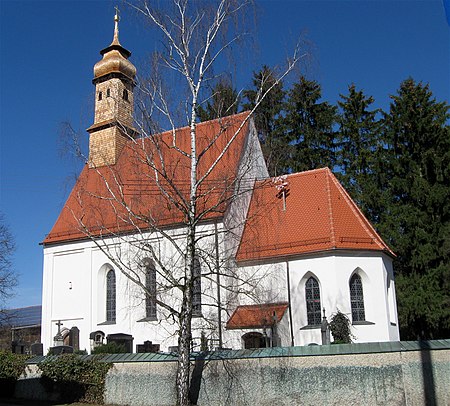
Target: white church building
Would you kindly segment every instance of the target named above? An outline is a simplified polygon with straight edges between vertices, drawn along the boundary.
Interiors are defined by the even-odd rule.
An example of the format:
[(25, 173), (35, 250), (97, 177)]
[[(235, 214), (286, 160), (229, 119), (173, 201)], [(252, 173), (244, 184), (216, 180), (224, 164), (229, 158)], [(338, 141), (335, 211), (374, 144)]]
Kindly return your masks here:
[[(252, 118), (245, 113), (197, 124), (198, 151), (204, 151), (199, 162), (199, 175), (206, 174), (212, 163), (218, 161), (200, 189), (197, 207), (202, 216), (198, 224), (198, 252), (193, 290), (194, 315), (192, 337), (194, 350), (205, 344), (209, 347), (244, 348), (322, 344), (321, 326), (325, 315), (328, 320), (338, 309), (349, 317), (355, 342), (398, 341), (399, 334), (392, 260), (393, 254), (327, 167), (273, 179), (269, 178)], [(136, 69), (129, 60), (131, 53), (119, 44), (117, 22), (113, 42), (100, 53), (104, 57), (94, 66), (95, 106), (94, 124), (89, 128), (89, 158), (52, 229), (43, 242), (44, 254), (42, 320), (42, 339), (44, 351), (53, 345), (58, 332), (68, 345), (70, 332), (76, 331), (75, 347), (89, 351), (106, 340), (124, 343), (130, 351), (168, 351), (177, 346), (177, 324), (174, 310), (179, 308), (182, 277), (185, 224), (180, 206), (188, 189), (190, 138), (188, 127), (146, 137), (134, 128), (134, 93)]]

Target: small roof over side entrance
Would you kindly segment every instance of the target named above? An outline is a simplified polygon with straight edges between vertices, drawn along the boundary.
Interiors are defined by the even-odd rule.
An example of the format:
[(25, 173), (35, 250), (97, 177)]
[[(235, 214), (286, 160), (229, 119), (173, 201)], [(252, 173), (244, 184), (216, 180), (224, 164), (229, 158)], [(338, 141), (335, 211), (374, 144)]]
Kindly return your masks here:
[(228, 321), (226, 327), (228, 329), (251, 329), (268, 327), (272, 326), (276, 323), (279, 323), (283, 317), (288, 307), (288, 302), (280, 302), (278, 303), (273, 303), (250, 305), (243, 305), (237, 307)]

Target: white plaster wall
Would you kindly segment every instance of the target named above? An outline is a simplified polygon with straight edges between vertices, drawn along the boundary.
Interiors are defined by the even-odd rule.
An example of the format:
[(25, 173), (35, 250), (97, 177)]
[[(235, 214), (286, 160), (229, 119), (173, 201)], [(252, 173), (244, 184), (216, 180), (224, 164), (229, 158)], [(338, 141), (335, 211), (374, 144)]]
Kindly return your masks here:
[(224, 222), (227, 233), (227, 237), (224, 248), (226, 256), (230, 258), (234, 258), (240, 243), (241, 238), (247, 215), (248, 210), (254, 187), (255, 180), (268, 179), (269, 175), (253, 119), (249, 121), (249, 132), (246, 138), (242, 154), (240, 158), (236, 184), (233, 192), (234, 196), (230, 205), (229, 205), (224, 217)]
[[(395, 297), (395, 287), (393, 279), (392, 262), (391, 258), (379, 252), (370, 252), (355, 251), (351, 252), (321, 253), (289, 260), (291, 295), (292, 321), (295, 345), (322, 344), (320, 326), (312, 329), (308, 328), (307, 323), (305, 292), (305, 283), (310, 276), (314, 276), (319, 282), (321, 298), (321, 307), (325, 309), (328, 321), (337, 309), (348, 315), (351, 321), (351, 310), (349, 285), (350, 279), (355, 272), (361, 276), (363, 287), (366, 320), (372, 324), (360, 325), (352, 324), (352, 332), (355, 336), (354, 342), (398, 341), (399, 337), (398, 322)], [(241, 298), (238, 304), (260, 303), (255, 297), (260, 296), (262, 301), (271, 302), (287, 300), (286, 261), (269, 264), (245, 266), (240, 268), (243, 275), (258, 275), (262, 276), (260, 285), (254, 298), (249, 297)], [(229, 341), (234, 347), (238, 340), (236, 331), (228, 331)], [(290, 336), (287, 341), (281, 345), (290, 345)], [(388, 294), (388, 280), (391, 287)]]
[(70, 328), (76, 326), (80, 329), (88, 329), (91, 323), (90, 310), (92, 303), (90, 269), (90, 250), (78, 243), (77, 245), (67, 245), (58, 250), (52, 250), (44, 249), (43, 311), (42, 318), (42, 341), (47, 348), (53, 344), (53, 338), (56, 334), (58, 329), (55, 323), (60, 320), (63, 324), (62, 328)]
[(383, 262), (386, 278), (387, 293), (388, 297), (387, 302), (387, 307), (389, 323), (389, 335), (391, 341), (400, 340), (399, 332), (399, 328), (397, 307), (396, 294), (394, 274), (392, 262), (388, 257), (383, 257)]
[[(56, 321), (61, 320), (66, 328), (70, 328), (76, 325), (80, 330), (80, 348), (90, 350), (89, 333), (100, 329), (106, 335), (114, 333), (126, 333), (134, 336), (134, 346), (146, 340), (161, 344), (162, 351), (177, 344), (175, 321), (168, 311), (158, 307), (158, 321), (137, 322), (145, 317), (145, 297), (141, 289), (120, 272), (113, 259), (130, 264), (137, 263), (146, 256), (138, 249), (149, 242), (156, 248), (157, 255), (169, 269), (182, 270), (182, 264), (172, 245), (157, 235), (137, 235), (101, 241), (102, 249), (98, 248), (92, 241), (87, 241), (48, 246), (44, 247), (43, 308), (42, 331), (42, 340), (46, 349), (53, 344), (53, 338), (57, 331)], [(219, 266), (223, 274), (220, 283), (235, 291), (244, 287), (234, 285), (234, 262), (229, 260), (230, 253), (235, 252), (242, 230), (251, 195), (254, 180), (269, 176), (267, 171), (252, 119), (249, 124), (249, 131), (239, 163), (238, 177), (241, 181), (236, 185), (235, 196), (225, 216), (226, 232), (222, 223), (218, 224), (220, 254)], [(204, 318), (194, 318), (193, 323), (193, 339), (199, 344), (200, 331), (204, 330), (209, 338), (218, 340), (217, 326), (218, 322), (217, 293), (215, 270), (216, 266), (214, 251), (214, 225), (209, 224), (199, 227), (199, 232), (204, 234), (204, 238), (200, 240), (199, 247), (202, 251), (202, 295), (202, 311)], [(106, 319), (106, 271), (114, 268), (116, 275), (116, 324), (103, 324)], [(180, 302), (180, 291), (164, 289), (158, 292), (159, 298), (176, 308)], [(168, 232), (183, 246), (183, 230), (175, 229)], [(221, 300), (225, 303), (232, 297), (224, 289)], [(227, 314), (223, 310), (222, 317), (223, 325), (227, 320)], [(134, 277), (144, 279), (143, 273), (137, 272)], [(252, 290), (247, 283), (244, 288), (247, 292)], [(72, 289), (68, 290), (70, 281)]]
[[(134, 346), (148, 340), (161, 345), (161, 351), (177, 345), (175, 320), (159, 306), (157, 321), (138, 322), (145, 317), (145, 297), (141, 289), (123, 275), (105, 254), (90, 241), (45, 247), (44, 259), (42, 339), (46, 349), (53, 344), (53, 338), (57, 331), (56, 321), (61, 320), (66, 329), (75, 326), (80, 329), (80, 348), (90, 350), (89, 333), (101, 329), (105, 334), (122, 333), (131, 334), (134, 338)], [(352, 326), (355, 342), (397, 341), (399, 337), (394, 285), (391, 259), (383, 254), (366, 252), (318, 254), (289, 261), (294, 345), (321, 344), (320, 328), (304, 329), (307, 325), (305, 297), (305, 281), (312, 275), (318, 280), (321, 294), (321, 308), (325, 307), (327, 319), (338, 309), (351, 317), (349, 281), (355, 271), (362, 278), (366, 320), (374, 324)], [(239, 295), (234, 294), (238, 301), (222, 313), (222, 322), (224, 326), (236, 305), (288, 301), (286, 262), (239, 267), (234, 270), (241, 280)], [(205, 263), (209, 257), (202, 258), (202, 311), (205, 318), (193, 318), (193, 336), (195, 344), (199, 346), (201, 329), (217, 346), (217, 288), (211, 254), (209, 266)], [(116, 324), (105, 324), (105, 269), (115, 269), (117, 282)], [(203, 253), (214, 253), (214, 225), (207, 225), (200, 229), (204, 236), (200, 244)], [(223, 342), (225, 347), (240, 348), (242, 332), (223, 330)], [(123, 243), (114, 245), (112, 239), (109, 244), (124, 258), (134, 258), (136, 253)], [(291, 345), (288, 310), (283, 319), (286, 326), (282, 325), (282, 346)], [(160, 294), (166, 303), (176, 306), (180, 298), (179, 292), (173, 289)], [(224, 244), (222, 224), (218, 224), (220, 251)], [(168, 247), (159, 247), (172, 262), (176, 262)], [(223, 305), (228, 303), (227, 290), (221, 290)]]
[[(100, 329), (106, 335), (116, 333), (131, 334), (134, 338), (134, 347), (148, 340), (161, 345), (161, 351), (177, 345), (176, 323), (170, 312), (158, 305), (158, 316), (156, 321), (141, 321), (145, 316), (145, 295), (141, 289), (118, 269), (117, 261), (132, 267), (136, 273), (132, 276), (144, 281), (144, 271), (138, 264), (147, 255), (139, 251), (140, 244), (151, 244), (161, 255), (161, 259), (165, 266), (173, 270), (173, 276), (179, 277), (183, 270), (183, 263), (171, 244), (157, 235), (145, 235), (136, 245), (136, 236), (128, 237), (133, 239), (133, 246), (125, 238), (121, 240), (104, 239), (101, 250), (91, 241), (48, 246), (44, 248), (43, 310), (42, 327), (42, 340), (46, 351), (53, 343), (53, 338), (57, 332), (56, 321), (61, 320), (63, 326), (69, 328), (76, 326), (80, 331), (80, 349), (90, 350), (89, 334)], [(213, 224), (199, 226), (198, 233), (203, 237), (199, 241), (199, 248), (202, 271), (202, 311), (204, 318), (193, 318), (193, 337), (196, 345), (200, 345), (201, 329), (217, 345), (218, 341), (217, 328), (218, 318), (215, 253), (215, 229)], [(116, 276), (116, 323), (106, 323), (106, 274), (109, 269), (114, 269)], [(177, 289), (161, 289), (157, 290), (159, 299), (177, 309), (181, 300), (181, 292)], [(184, 242), (184, 234), (181, 229), (170, 230), (172, 236), (183, 248)], [(218, 233), (219, 251), (223, 252), (223, 226), (220, 222), (217, 226)], [(158, 286), (163, 282), (158, 274)], [(227, 320), (223, 313), (223, 324)]]
[[(398, 327), (396, 328), (397, 334), (390, 334), (391, 328), (389, 317), (386, 278), (387, 278), (385, 264), (392, 264), (391, 259), (381, 253), (361, 252), (330, 254), (319, 254), (315, 257), (301, 259), (290, 262), (293, 318), (293, 326), (296, 345), (306, 345), (312, 343), (321, 344), (321, 335), (320, 328), (312, 329), (304, 329), (307, 325), (307, 318), (305, 300), (305, 284), (309, 276), (315, 276), (319, 283), (321, 296), (321, 306), (325, 311), (328, 320), (337, 309), (348, 315), (351, 321), (351, 309), (349, 283), (352, 276), (355, 272), (359, 274), (362, 280), (366, 321), (373, 323), (369, 325), (352, 325), (352, 331), (355, 342), (370, 342), (399, 340)], [(396, 314), (392, 317), (396, 320)]]

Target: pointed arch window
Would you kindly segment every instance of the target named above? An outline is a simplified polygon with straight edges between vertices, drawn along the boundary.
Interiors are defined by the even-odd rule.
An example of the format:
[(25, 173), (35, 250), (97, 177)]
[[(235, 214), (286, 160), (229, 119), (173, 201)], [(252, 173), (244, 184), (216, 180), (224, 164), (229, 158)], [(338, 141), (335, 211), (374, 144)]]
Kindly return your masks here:
[(149, 259), (144, 260), (145, 272), (145, 286), (147, 290), (145, 300), (145, 314), (147, 319), (157, 319), (157, 311), (156, 294), (157, 290), (156, 285), (156, 268), (153, 260)]
[(194, 256), (193, 273), (193, 285), (192, 308), (192, 312), (193, 316), (202, 316), (201, 303), (201, 266), (199, 258)]
[(355, 322), (365, 321), (364, 299), (362, 282), (361, 278), (358, 274), (354, 274), (350, 280), (349, 286), (350, 290), (350, 295), (352, 315), (352, 321)]
[(106, 278), (106, 322), (116, 322), (116, 276), (114, 270), (110, 269), (107, 273)]
[(313, 326), (317, 326), (321, 324), (321, 309), (320, 294), (319, 283), (314, 277), (310, 277), (306, 282), (305, 287), (305, 292), (307, 313), (307, 317), (308, 325)]
[(108, 88), (106, 93), (106, 97), (110, 97), (111, 95), (111, 93), (110, 88)]
[(101, 101), (102, 99), (102, 95), (103, 97), (102, 91), (99, 91), (98, 96), (98, 100)]
[(128, 101), (129, 101), (128, 91), (127, 89), (123, 89), (123, 100)]

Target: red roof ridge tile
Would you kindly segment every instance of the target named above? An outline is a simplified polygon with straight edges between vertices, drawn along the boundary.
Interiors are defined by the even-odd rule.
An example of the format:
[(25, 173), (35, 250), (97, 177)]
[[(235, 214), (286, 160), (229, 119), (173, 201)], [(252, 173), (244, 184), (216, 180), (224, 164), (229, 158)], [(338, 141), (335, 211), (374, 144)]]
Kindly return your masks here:
[(330, 235), (331, 244), (332, 248), (336, 248), (336, 238), (334, 225), (333, 208), (331, 194), (329, 176), (331, 172), (328, 168), (325, 168), (329, 171), (325, 170), (326, 178), (326, 185), (327, 193), (328, 205), (329, 213)]
[[(300, 177), (313, 174), (314, 173), (318, 173), (330, 171), (331, 170), (327, 167), (322, 167), (324, 168), (318, 168), (294, 173), (286, 174), (287, 177), (290, 178)], [(269, 180), (270, 180), (278, 177), (271, 177), (273, 178), (269, 178)], [(279, 176), (283, 176), (285, 175), (281, 175)]]
[[(217, 118), (197, 123), (196, 124), (196, 128), (201, 127), (208, 125), (211, 125), (212, 122), (228, 120), (233, 122), (238, 121), (238, 118), (246, 115), (250, 116), (250, 112), (251, 111), (248, 110), (232, 115)], [(165, 136), (169, 135), (173, 133), (173, 131), (181, 132), (182, 130), (186, 130), (190, 128), (189, 126), (185, 126), (181, 127), (177, 127), (171, 130), (167, 130), (156, 134), (154, 135), (161, 136)]]
[(383, 240), (376, 231), (359, 208), (345, 189), (340, 183), (336, 177), (328, 167), (329, 176), (333, 182), (339, 192), (344, 198), (357, 219), (366, 232), (367, 232), (378, 246), (383, 250), (388, 251), (391, 255), (395, 256), (395, 254)]
[(270, 178), (258, 181), (253, 191), (249, 206), (249, 212), (240, 241), (236, 257), (237, 262), (243, 265), (255, 261), (262, 261), (278, 258), (278, 259), (321, 252), (344, 250), (382, 251), (391, 255), (395, 255), (381, 238), (329, 168), (326, 167), (287, 175), (283, 180), (290, 191), (287, 198), (287, 211), (278, 206), (279, 197), (270, 190), (279, 177)]

